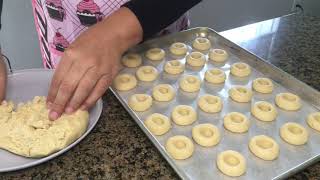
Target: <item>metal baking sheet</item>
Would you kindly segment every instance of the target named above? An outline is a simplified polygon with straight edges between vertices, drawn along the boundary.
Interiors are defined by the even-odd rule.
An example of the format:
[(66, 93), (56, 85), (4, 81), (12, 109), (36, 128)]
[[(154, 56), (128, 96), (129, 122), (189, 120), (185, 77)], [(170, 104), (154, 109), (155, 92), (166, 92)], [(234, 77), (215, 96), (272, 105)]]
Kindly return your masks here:
[[(113, 92), (138, 124), (181, 178), (186, 179), (259, 179), (281, 179), (293, 174), (303, 168), (314, 162), (319, 158), (320, 152), (320, 134), (307, 125), (305, 119), (309, 113), (319, 111), (320, 97), (320, 93), (312, 88), (258, 57), (243, 49), (237, 45), (227, 40), (214, 31), (208, 28), (197, 28), (193, 29), (152, 40), (144, 43), (132, 49), (131, 52), (136, 52), (141, 54), (143, 58), (143, 65), (151, 65), (157, 68), (160, 74), (156, 81), (148, 83), (140, 81), (135, 89), (125, 92), (121, 92), (111, 88)], [(213, 85), (203, 81), (200, 92), (194, 93), (187, 93), (180, 90), (178, 85), (178, 81), (183, 75), (169, 75), (163, 72), (163, 66), (166, 61), (179, 58), (184, 63), (186, 58), (180, 58), (170, 55), (168, 47), (175, 42), (185, 42), (189, 47), (189, 53), (193, 51), (191, 47), (192, 41), (197, 37), (207, 37), (211, 42), (214, 48), (221, 48), (227, 51), (230, 56), (226, 63), (222, 64), (213, 63), (208, 61), (203, 68), (195, 69), (187, 66), (184, 75), (188, 74), (195, 75), (203, 79), (205, 71), (214, 67), (217, 67), (225, 71), (227, 79), (224, 85)], [(184, 135), (192, 139), (191, 131), (192, 127), (200, 123), (211, 123), (215, 125), (220, 129), (221, 135), (221, 140), (219, 144), (213, 147), (207, 148), (200, 146), (194, 142), (195, 148), (193, 156), (185, 160), (174, 160), (167, 153), (164, 146), (167, 139), (172, 136), (177, 135)], [(147, 116), (153, 113), (162, 113), (169, 117), (173, 108), (179, 104), (189, 105), (195, 108), (198, 114), (198, 120), (190, 126), (178, 126), (172, 122), (172, 129), (164, 135), (160, 136), (155, 136), (150, 133), (144, 125), (144, 121)], [(251, 104), (261, 100), (267, 101), (275, 105), (274, 99), (276, 94), (287, 91), (292, 92), (298, 95), (302, 98), (302, 108), (298, 111), (294, 112), (290, 112), (282, 110), (277, 107), (278, 112), (278, 116), (276, 120), (272, 122), (262, 122), (253, 117), (250, 113)], [(170, 102), (160, 102), (154, 101), (152, 107), (147, 111), (139, 113), (135, 112), (127, 105), (127, 101), (130, 96), (137, 93), (146, 93), (151, 95), (152, 87), (161, 83), (167, 83), (172, 85), (177, 91), (176, 98)], [(267, 77), (273, 80), (275, 86), (272, 94), (266, 95), (260, 94), (253, 91), (254, 94), (251, 103), (237, 103), (231, 100), (228, 96), (228, 91), (232, 86), (239, 85), (251, 88), (252, 80), (258, 77)], [(221, 173), (216, 166), (216, 158), (218, 153), (229, 149), (241, 152), (244, 156), (247, 162), (247, 170), (245, 174), (236, 178), (229, 177)], [(278, 143), (280, 147), (280, 155), (275, 161), (265, 161), (258, 158), (253, 155), (248, 148), (248, 143), (251, 137), (263, 134), (273, 137)], [(309, 132), (309, 140), (307, 144), (300, 146), (293, 146), (283, 141), (279, 135), (279, 129), (285, 122), (296, 122), (302, 124)], [(232, 133), (224, 129), (223, 124), (223, 118), (225, 114), (233, 111), (237, 111), (245, 114), (250, 120), (251, 126), (248, 132), (243, 134), (238, 134)], [(197, 99), (202, 95), (206, 93), (216, 95), (222, 98), (223, 102), (223, 110), (219, 113), (211, 114), (201, 111), (197, 106)], [(242, 61), (248, 64), (252, 67), (252, 74), (246, 78), (239, 78), (229, 75), (231, 64)], [(164, 60), (159, 62), (149, 61), (144, 56), (144, 52), (153, 47), (158, 47), (163, 48), (167, 52)], [(135, 74), (136, 68), (125, 68), (120, 72)]]
[[(53, 75), (53, 70), (39, 69), (30, 69), (24, 70), (16, 71), (8, 76), (8, 82), (6, 99), (11, 100), (15, 103), (25, 102), (32, 100), (34, 96), (46, 96), (47, 94), (50, 82)], [(69, 145), (65, 148), (61, 150), (46, 157), (40, 158), (28, 158), (17, 155), (9, 152), (5, 150), (0, 149), (0, 173), (22, 169), (37, 165), (50, 160), (62, 154), (70, 149), (76, 145), (90, 133), (98, 121), (102, 111), (102, 100), (100, 99), (93, 108), (89, 111), (89, 123), (86, 132), (74, 142)]]

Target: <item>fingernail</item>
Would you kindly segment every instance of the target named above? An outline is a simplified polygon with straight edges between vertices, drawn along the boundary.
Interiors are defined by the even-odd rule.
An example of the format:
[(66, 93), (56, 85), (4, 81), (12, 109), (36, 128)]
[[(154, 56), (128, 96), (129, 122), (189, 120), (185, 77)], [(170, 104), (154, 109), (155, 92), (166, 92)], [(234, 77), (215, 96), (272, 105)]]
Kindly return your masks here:
[(68, 115), (69, 114), (75, 111), (74, 110), (72, 107), (67, 107), (65, 111)]
[(58, 119), (58, 113), (54, 111), (51, 111), (49, 114), (49, 118), (52, 120), (54, 120)]

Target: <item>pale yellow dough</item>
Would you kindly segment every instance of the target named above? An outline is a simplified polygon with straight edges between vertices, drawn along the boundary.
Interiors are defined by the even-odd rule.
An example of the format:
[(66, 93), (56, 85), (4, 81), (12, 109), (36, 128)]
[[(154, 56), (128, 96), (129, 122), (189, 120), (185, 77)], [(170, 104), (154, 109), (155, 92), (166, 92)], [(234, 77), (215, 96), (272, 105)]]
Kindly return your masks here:
[(278, 143), (275, 140), (268, 136), (264, 135), (257, 135), (259, 136), (254, 136), (254, 137), (250, 139), (249, 146), (250, 151), (256, 156), (264, 160), (272, 160), (276, 159), (279, 155), (279, 151), (280, 151)]
[(221, 49), (212, 49), (211, 51), (210, 49), (209, 55), (209, 59), (215, 62), (216, 62), (220, 63), (225, 62), (228, 57), (228, 53), (225, 50)]
[(222, 101), (220, 97), (207, 94), (206, 94), (202, 96), (201, 96), (198, 101), (198, 105), (202, 111), (209, 113), (216, 113), (221, 111), (223, 106)]
[(146, 57), (151, 60), (155, 61), (159, 61), (163, 59), (164, 59), (165, 55), (165, 51), (163, 49), (159, 48), (151, 48), (153, 49), (149, 49), (146, 53)]
[(206, 60), (205, 55), (203, 53), (199, 52), (193, 52), (189, 54), (186, 58), (187, 65), (188, 63), (190, 66), (199, 67), (203, 66), (205, 64)]
[(250, 75), (251, 73), (251, 68), (248, 64), (244, 63), (234, 63), (231, 67), (231, 71), (230, 71), (232, 75), (239, 77), (245, 77)]
[(118, 90), (123, 91), (127, 91), (132, 89), (136, 87), (137, 85), (137, 80), (134, 75), (128, 74), (120, 74), (118, 75), (117, 75), (113, 81), (114, 87)]
[(196, 76), (190, 75), (186, 75), (181, 79), (179, 84), (181, 89), (186, 92), (196, 92), (200, 90), (201, 82), (201, 80)]
[(166, 133), (170, 130), (171, 126), (171, 124), (169, 118), (166, 116), (158, 113), (154, 113), (154, 114), (149, 115), (144, 122), (144, 123), (150, 132), (155, 135), (162, 135)]
[(308, 133), (306, 129), (304, 127), (297, 123), (290, 122), (285, 124), (280, 128), (280, 135), (283, 140), (290, 144), (295, 145), (301, 145), (305, 144), (308, 140)]
[(272, 93), (273, 89), (273, 85), (272, 81), (268, 78), (258, 78), (254, 80), (252, 84), (253, 89), (258, 92), (268, 94), (268, 93)]
[(307, 124), (312, 128), (318, 131), (320, 131), (320, 112), (315, 112), (317, 113), (312, 113), (308, 115), (307, 120)]
[(151, 96), (150, 96), (146, 94), (135, 94), (131, 96), (130, 97), (128, 101), (128, 105), (135, 111), (142, 112), (148, 110), (152, 105), (152, 100)]
[(250, 123), (248, 119), (244, 114), (237, 112), (230, 112), (224, 116), (224, 121), (223, 123), (225, 128), (230, 131), (236, 133), (244, 133), (248, 131), (250, 126)]
[(142, 62), (142, 59), (140, 55), (135, 53), (129, 53), (123, 56), (121, 62), (122, 60), (122, 63), (124, 66), (132, 68), (140, 66)]
[(22, 156), (36, 158), (44, 157), (65, 148), (79, 138), (86, 131), (89, 120), (89, 115), (87, 111), (77, 111), (71, 115), (63, 114), (59, 119), (52, 121), (48, 119), (48, 113), (49, 111), (46, 107), (46, 98), (44, 97), (35, 96), (33, 100), (21, 105), (20, 103), (15, 112), (13, 109), (14, 106), (12, 102), (9, 103), (5, 102), (0, 106), (0, 148)]
[(194, 151), (194, 145), (193, 143), (188, 137), (180, 135), (175, 136), (171, 137), (167, 140), (166, 147), (165, 145), (166, 150), (170, 155), (173, 158), (179, 160), (187, 159), (187, 158), (191, 157)]
[(171, 116), (173, 121), (178, 125), (183, 125), (181, 126), (189, 125), (196, 121), (197, 119), (197, 114), (195, 110), (190, 106), (184, 105), (177, 105), (173, 110)]
[(171, 101), (175, 96), (175, 91), (173, 87), (171, 85), (167, 84), (160, 84), (158, 85), (153, 88), (152, 95), (155, 100), (160, 101)]
[(209, 39), (201, 37), (199, 37), (194, 40), (192, 45), (193, 47), (194, 48), (201, 51), (205, 51), (210, 49), (211, 47), (211, 43)]
[(167, 62), (166, 62), (164, 67), (164, 71), (168, 73), (169, 74), (175, 75), (177, 74), (181, 74), (183, 71), (184, 73), (185, 65), (178, 60), (172, 60)]
[(275, 107), (270, 103), (265, 101), (258, 101), (251, 107), (251, 111), (252, 115), (256, 117), (258, 119), (262, 121), (267, 121), (267, 122), (275, 120), (277, 116), (277, 111)]
[(226, 150), (228, 151), (224, 151), (218, 154), (217, 161), (217, 166), (220, 171), (226, 175), (233, 177), (235, 177), (240, 176), (244, 174), (246, 170), (246, 161), (242, 154), (236, 151), (230, 150)]
[(173, 43), (170, 47), (170, 51), (173, 55), (180, 56), (185, 55), (187, 52), (187, 48), (186, 44), (179, 42), (175, 42), (177, 43)]
[(141, 66), (136, 72), (136, 74), (137, 78), (141, 81), (147, 81), (145, 82), (155, 81), (153, 80), (157, 79), (158, 75), (159, 74), (157, 69), (152, 66)]
[(280, 107), (282, 109), (290, 111), (296, 111), (300, 109), (301, 105), (300, 99), (299, 96), (296, 95), (291, 93), (278, 93), (280, 94), (276, 95), (275, 101), (278, 107)]
[(219, 143), (220, 142), (220, 138), (221, 136), (218, 128), (215, 126), (211, 124), (198, 124), (192, 128), (192, 136), (196, 143), (197, 143), (202, 146), (207, 147), (213, 146)]
[(226, 75), (225, 72), (217, 68), (212, 68), (214, 69), (207, 70), (205, 73), (205, 80), (210, 83), (215, 84), (219, 84), (224, 83), (226, 79)]
[(249, 89), (245, 87), (237, 86), (238, 87), (234, 87), (229, 90), (229, 95), (231, 98), (233, 100), (237, 102), (243, 103), (247, 103), (247, 102), (251, 101), (252, 95), (252, 91)]

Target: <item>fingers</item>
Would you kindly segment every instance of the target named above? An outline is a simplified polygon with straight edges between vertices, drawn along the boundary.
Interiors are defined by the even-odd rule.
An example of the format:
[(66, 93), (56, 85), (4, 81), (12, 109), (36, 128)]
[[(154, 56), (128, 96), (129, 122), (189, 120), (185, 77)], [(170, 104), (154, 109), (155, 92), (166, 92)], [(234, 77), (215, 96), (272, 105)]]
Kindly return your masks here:
[(95, 69), (92, 69), (88, 71), (80, 81), (78, 86), (74, 93), (74, 94), (69, 102), (68, 106), (66, 108), (65, 112), (67, 113), (71, 113), (78, 109), (80, 106), (93, 90), (97, 83), (100, 77)]
[(51, 105), (50, 109), (49, 118), (53, 120), (55, 120), (59, 117), (60, 117), (64, 110), (67, 103), (72, 96), (79, 83), (79, 82), (84, 75), (86, 73), (87, 69), (82, 67), (81, 65), (77, 63), (73, 63), (68, 73), (66, 74), (61, 75), (57, 76), (64, 76), (60, 83), (58, 87), (58, 90), (54, 99), (54, 100)]
[(110, 85), (112, 81), (112, 77), (109, 75), (105, 75), (101, 77), (94, 88), (90, 94), (81, 106), (80, 108), (81, 110), (85, 110), (88, 109), (94, 105), (97, 101), (105, 92)]

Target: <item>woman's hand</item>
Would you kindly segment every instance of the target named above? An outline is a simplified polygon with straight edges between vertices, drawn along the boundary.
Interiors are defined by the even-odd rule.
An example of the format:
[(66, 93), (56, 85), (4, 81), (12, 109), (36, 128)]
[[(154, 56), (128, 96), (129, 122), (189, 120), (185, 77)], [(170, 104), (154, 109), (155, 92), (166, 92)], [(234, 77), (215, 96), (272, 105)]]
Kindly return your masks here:
[(7, 79), (7, 74), (6, 65), (4, 61), (3, 57), (1, 53), (1, 49), (0, 52), (0, 105), (1, 103), (5, 98)]
[(119, 60), (122, 54), (129, 48), (142, 40), (142, 29), (136, 16), (127, 8), (120, 8), (119, 10), (101, 22), (91, 27), (77, 38), (66, 50), (54, 74), (48, 95), (47, 102), (49, 109), (50, 109), (49, 118), (53, 120), (57, 119), (64, 112), (71, 113), (78, 109), (87, 109), (93, 106), (96, 102), (104, 93), (111, 83), (119, 68)]

